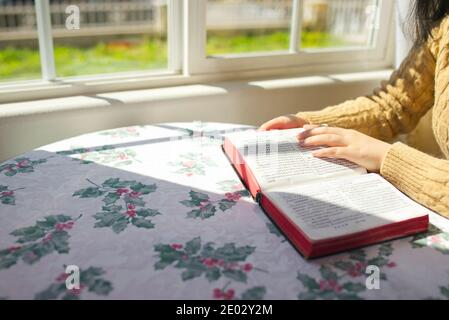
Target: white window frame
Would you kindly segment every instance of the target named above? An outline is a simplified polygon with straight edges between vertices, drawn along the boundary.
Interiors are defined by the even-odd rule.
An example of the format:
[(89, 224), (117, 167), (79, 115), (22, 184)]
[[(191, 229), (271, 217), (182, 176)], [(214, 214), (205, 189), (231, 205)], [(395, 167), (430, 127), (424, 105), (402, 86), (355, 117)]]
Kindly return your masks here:
[[(186, 53), (184, 64), (188, 75), (244, 71), (271, 68), (295, 68), (306, 67), (317, 72), (338, 64), (349, 63), (353, 69), (365, 66), (371, 62), (381, 62), (386, 60), (389, 31), (391, 27), (394, 0), (377, 0), (379, 7), (376, 13), (376, 26), (372, 35), (373, 44), (367, 47), (357, 48), (345, 47), (341, 48), (313, 49), (301, 50), (298, 45), (298, 39), (300, 38), (301, 26), (300, 20), (302, 16), (303, 0), (294, 0), (292, 22), (290, 48), (285, 51), (206, 56), (206, 39), (207, 35), (206, 24), (206, 16), (207, 0), (184, 0), (185, 12), (185, 42), (189, 47)], [(380, 24), (381, 17), (386, 19), (387, 23)]]
[(53, 42), (50, 18), (50, 9), (49, 0), (36, 0), (35, 5), (41, 67), (41, 77), (32, 80), (0, 82), (0, 103), (6, 103), (18, 101), (51, 98), (95, 93), (138, 89), (159, 86), (166, 86), (171, 85), (181, 77), (183, 52), (182, 47), (182, 0), (167, 0), (167, 53), (167, 68), (160, 70), (133, 71), (65, 77), (57, 77), (57, 72), (55, 67)]
[(282, 52), (269, 52), (206, 57), (206, 0), (168, 0), (168, 44), (168, 67), (164, 70), (133, 71), (105, 74), (58, 78), (55, 71), (48, 0), (36, 0), (39, 43), (42, 65), (42, 79), (0, 83), (0, 103), (98, 93), (180, 85), (205, 82), (292, 75), (298, 76), (310, 74), (364, 71), (392, 67), (393, 60), (388, 53), (392, 38), (389, 32), (393, 24), (394, 0), (381, 0), (377, 18), (383, 22), (373, 35), (376, 41), (372, 47), (352, 49), (348, 48), (336, 49), (299, 50), (298, 43), (303, 5), (301, 0), (294, 0), (292, 23), (293, 29), (289, 50)]
[(52, 30), (49, 0), (39, 0), (35, 2), (36, 19), (38, 35), (39, 51), (41, 66), (42, 79), (49, 81), (56, 79), (56, 72), (54, 54), (53, 40), (52, 35)]
[(119, 72), (93, 75), (62, 77), (57, 77), (57, 73), (55, 65), (52, 30), (49, 0), (35, 0), (36, 18), (41, 66), (42, 80), (47, 81), (54, 81), (65, 80), (76, 83), (79, 82), (104, 80), (125, 79), (131, 77), (144, 78), (151, 76), (177, 74), (181, 73), (182, 63), (182, 39), (181, 35), (182, 25), (182, 2), (179, 0), (167, 0), (167, 68), (160, 70), (142, 71), (134, 70), (136, 71)]

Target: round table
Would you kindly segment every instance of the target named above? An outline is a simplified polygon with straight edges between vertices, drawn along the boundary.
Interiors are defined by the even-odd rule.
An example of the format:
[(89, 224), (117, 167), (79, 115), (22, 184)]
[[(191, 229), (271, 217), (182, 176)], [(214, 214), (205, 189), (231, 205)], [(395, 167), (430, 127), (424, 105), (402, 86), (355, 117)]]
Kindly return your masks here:
[[(251, 128), (239, 125), (194, 122), (190, 123), (172, 123), (122, 128), (83, 135), (46, 146), (0, 164), (0, 297), (6, 299), (428, 299), (449, 299), (449, 225), (447, 220), (437, 215), (431, 215), (432, 226), (427, 234), (410, 237), (310, 261), (304, 259), (281, 234), (244, 188), (221, 149), (222, 135), (227, 132)], [(378, 266), (380, 289), (365, 285), (373, 279), (365, 271), (368, 265)], [(70, 268), (78, 268), (79, 286), (66, 288)]]

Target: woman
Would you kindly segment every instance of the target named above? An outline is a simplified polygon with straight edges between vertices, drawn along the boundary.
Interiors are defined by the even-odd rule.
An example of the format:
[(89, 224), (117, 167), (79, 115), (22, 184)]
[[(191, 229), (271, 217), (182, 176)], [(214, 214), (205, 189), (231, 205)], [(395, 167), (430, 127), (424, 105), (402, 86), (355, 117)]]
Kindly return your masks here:
[[(414, 17), (416, 21), (416, 41), (413, 49), (397, 71), (393, 73), (389, 82), (378, 89), (370, 97), (363, 97), (315, 112), (301, 112), (295, 115), (282, 116), (272, 120), (261, 126), (260, 130), (288, 129), (302, 126), (307, 130), (298, 136), (299, 142), (305, 146), (328, 146), (313, 153), (317, 157), (340, 158), (349, 160), (367, 168), (370, 172), (378, 172), (400, 190), (418, 202), (449, 218), (449, 16), (449, 0), (417, 0), (414, 9)], [(414, 130), (420, 119), (433, 107), (432, 128), (440, 148), (446, 159), (435, 158), (401, 143), (390, 144), (386, 142), (401, 133), (407, 133)]]

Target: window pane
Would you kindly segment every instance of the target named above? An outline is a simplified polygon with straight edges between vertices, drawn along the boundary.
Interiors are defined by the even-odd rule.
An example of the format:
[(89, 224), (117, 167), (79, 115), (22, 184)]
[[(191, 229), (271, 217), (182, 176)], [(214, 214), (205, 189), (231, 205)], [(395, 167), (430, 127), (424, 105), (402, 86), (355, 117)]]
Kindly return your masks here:
[(41, 77), (40, 59), (38, 46), (34, 5), (32, 0), (28, 1), (22, 1), (0, 0), (0, 82), (5, 81), (36, 79)]
[(289, 49), (289, 34), (291, 19), (292, 0), (207, 0), (207, 55), (278, 51), (284, 51)]
[[(72, 76), (132, 71), (142, 71), (167, 68), (167, 0), (130, 0), (126, 1), (116, 0), (50, 0), (54, 42), (56, 70), (58, 76)], [(70, 9), (66, 14), (66, 10), (69, 5), (76, 5), (79, 9), (80, 22), (79, 29), (76, 28), (76, 21), (71, 19), (76, 12)]]
[(304, 7), (302, 23), (301, 48), (321, 48), (344, 47), (364, 47), (372, 45), (372, 37), (375, 25), (374, 22), (377, 10), (377, 0), (304, 0)]

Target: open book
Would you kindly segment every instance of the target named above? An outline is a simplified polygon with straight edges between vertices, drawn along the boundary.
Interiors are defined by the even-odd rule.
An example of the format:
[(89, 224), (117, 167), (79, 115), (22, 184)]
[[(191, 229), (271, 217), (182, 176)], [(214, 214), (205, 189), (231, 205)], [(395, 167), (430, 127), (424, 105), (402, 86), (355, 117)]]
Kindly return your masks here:
[(223, 149), (241, 178), (253, 196), (296, 248), (306, 257), (316, 257), (409, 235), (428, 230), (429, 210), (408, 198), (379, 175), (367, 173), (365, 169), (345, 160), (318, 159), (312, 156), (312, 151), (317, 148), (301, 147), (296, 138), (301, 129), (263, 132), (248, 131), (229, 134), (225, 138)]

